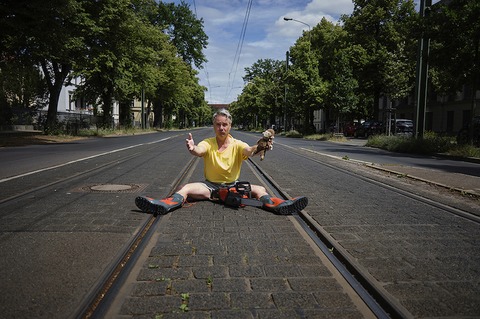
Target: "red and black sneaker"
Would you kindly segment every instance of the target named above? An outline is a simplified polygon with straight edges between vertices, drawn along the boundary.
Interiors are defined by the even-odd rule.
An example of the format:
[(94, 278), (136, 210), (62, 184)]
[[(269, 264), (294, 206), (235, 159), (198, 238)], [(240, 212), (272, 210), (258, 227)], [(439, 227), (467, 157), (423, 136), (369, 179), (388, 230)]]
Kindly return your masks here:
[(175, 193), (171, 197), (159, 200), (144, 196), (140, 196), (135, 199), (135, 203), (138, 208), (144, 212), (148, 213), (152, 213), (157, 216), (158, 214), (163, 215), (173, 210), (182, 206), (184, 198), (179, 194)]
[(268, 195), (260, 197), (260, 201), (264, 202), (263, 208), (272, 212), (276, 214), (283, 215), (290, 215), (294, 213), (298, 212), (304, 209), (308, 204), (308, 198), (303, 196), (298, 197), (288, 200), (284, 200), (280, 198), (272, 197)]

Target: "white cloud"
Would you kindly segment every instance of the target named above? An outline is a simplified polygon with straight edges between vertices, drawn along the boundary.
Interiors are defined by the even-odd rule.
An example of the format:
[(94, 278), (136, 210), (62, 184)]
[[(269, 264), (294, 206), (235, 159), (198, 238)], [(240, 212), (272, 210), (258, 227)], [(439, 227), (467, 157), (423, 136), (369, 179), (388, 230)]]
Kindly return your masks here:
[[(210, 88), (205, 97), (209, 103), (230, 103), (241, 93), (243, 85), (244, 68), (250, 66), (258, 60), (270, 58), (280, 60), (285, 59), (285, 53), (302, 34), (302, 30), (307, 30), (308, 26), (292, 21), (284, 21), (282, 17), (289, 17), (307, 23), (312, 27), (319, 23), (323, 17), (333, 22), (337, 21), (341, 14), (348, 14), (352, 12), (353, 6), (351, 0), (314, 0), (310, 1), (298, 0), (256, 0), (252, 5), (241, 54), (239, 60), (234, 60), (239, 41), (248, 1), (244, 0), (196, 0), (197, 16), (204, 19), (204, 30), (209, 38), (209, 46), (204, 52), (208, 60), (205, 69), (200, 71), (199, 75), (201, 84)], [(187, 2), (194, 11), (193, 0)]]

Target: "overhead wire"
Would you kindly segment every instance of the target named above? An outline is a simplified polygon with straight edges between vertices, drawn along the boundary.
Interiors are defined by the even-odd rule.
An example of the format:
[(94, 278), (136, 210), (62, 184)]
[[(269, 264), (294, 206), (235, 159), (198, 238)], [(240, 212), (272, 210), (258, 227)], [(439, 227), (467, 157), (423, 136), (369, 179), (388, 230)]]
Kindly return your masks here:
[[(247, 28), (253, 0), (249, 0), (246, 10), (240, 35), (231, 69), (229, 73), (229, 77), (225, 99), (227, 100), (233, 88), (234, 82), (238, 68), (239, 63), (244, 41)], [(231, 75), (233, 71), (233, 76)]]
[[(209, 79), (209, 75), (207, 67), (207, 63), (205, 63), (203, 70), (205, 74), (207, 83), (207, 89), (210, 95), (210, 100), (212, 100), (210, 80)], [(196, 18), (198, 19), (196, 4), (195, 0), (192, 0), (194, 8), (195, 19)]]
[[(228, 80), (226, 88), (225, 102), (228, 99), (234, 87), (234, 80), (235, 80), (242, 51), (247, 28), (253, 0), (248, 0), (247, 6), (240, 35), (235, 54), (230, 71), (228, 75)], [(210, 100), (212, 100), (211, 89), (208, 68), (207, 69), (207, 62), (204, 67), (204, 71), (206, 78), (207, 82), (207, 86), (210, 96)], [(196, 4), (195, 0), (192, 0), (194, 8), (195, 16), (197, 18), (197, 13)]]

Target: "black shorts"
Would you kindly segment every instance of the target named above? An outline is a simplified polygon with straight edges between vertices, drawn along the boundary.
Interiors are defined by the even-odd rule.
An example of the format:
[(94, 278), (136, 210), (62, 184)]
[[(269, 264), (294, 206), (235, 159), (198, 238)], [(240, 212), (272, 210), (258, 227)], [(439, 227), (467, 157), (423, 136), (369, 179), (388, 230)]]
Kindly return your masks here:
[(230, 183), (214, 183), (206, 180), (199, 183), (203, 183), (209, 190), (210, 192), (210, 199), (213, 200), (218, 200), (218, 197), (216, 196), (212, 196), (212, 194), (218, 194), (218, 190), (222, 187), (226, 187), (230, 188), (231, 187), (235, 187), (237, 181)]

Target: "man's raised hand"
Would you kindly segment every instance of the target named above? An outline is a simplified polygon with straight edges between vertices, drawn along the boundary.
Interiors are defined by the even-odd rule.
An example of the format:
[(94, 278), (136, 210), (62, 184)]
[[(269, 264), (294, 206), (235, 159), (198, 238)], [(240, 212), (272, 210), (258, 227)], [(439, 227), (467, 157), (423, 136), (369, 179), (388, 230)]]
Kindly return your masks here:
[(190, 152), (194, 150), (195, 149), (195, 145), (191, 132), (190, 134), (189, 132), (188, 137), (186, 140), (186, 145), (187, 147)]

